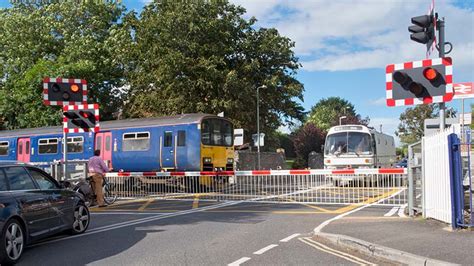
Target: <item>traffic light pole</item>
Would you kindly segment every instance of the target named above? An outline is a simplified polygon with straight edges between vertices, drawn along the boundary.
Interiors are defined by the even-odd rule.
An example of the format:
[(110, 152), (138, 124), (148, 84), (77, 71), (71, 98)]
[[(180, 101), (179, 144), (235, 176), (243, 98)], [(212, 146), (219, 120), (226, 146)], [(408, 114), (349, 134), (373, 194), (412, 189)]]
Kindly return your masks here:
[(63, 133), (63, 181), (67, 179), (67, 134), (64, 130)]
[[(438, 20), (437, 23), (439, 35), (439, 57), (442, 58), (445, 56), (445, 23), (444, 18)], [(446, 106), (445, 108), (445, 103), (439, 103), (440, 126), (440, 130), (444, 132), (445, 126), (445, 112)]]

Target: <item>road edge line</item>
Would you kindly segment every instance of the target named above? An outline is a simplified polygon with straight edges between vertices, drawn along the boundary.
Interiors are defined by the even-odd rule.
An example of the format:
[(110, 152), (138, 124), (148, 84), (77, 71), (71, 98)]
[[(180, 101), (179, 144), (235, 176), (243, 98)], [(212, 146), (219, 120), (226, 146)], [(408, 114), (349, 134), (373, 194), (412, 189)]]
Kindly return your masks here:
[(363, 240), (344, 235), (325, 233), (319, 232), (313, 236), (323, 239), (335, 245), (357, 251), (362, 253), (366, 255), (381, 259), (392, 261), (410, 265), (460, 265), (453, 263), (429, 258), (403, 251), (368, 242)]

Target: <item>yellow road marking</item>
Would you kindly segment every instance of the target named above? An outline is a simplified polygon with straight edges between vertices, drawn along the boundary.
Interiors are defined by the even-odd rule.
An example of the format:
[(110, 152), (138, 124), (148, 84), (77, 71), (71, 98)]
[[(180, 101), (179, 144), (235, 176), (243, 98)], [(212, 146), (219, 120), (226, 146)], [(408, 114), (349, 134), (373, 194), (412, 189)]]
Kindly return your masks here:
[[(308, 204), (301, 204), (303, 205), (310, 208), (318, 210), (324, 212), (329, 213), (333, 211), (329, 210), (319, 207)], [(289, 199), (288, 200), (292, 202), (296, 202), (295, 200)]]
[(193, 209), (198, 208), (199, 204), (199, 196), (201, 195), (197, 194), (196, 194), (194, 198), (194, 200), (192, 206)]
[(149, 200), (143, 204), (139, 209), (138, 207), (138, 211), (142, 211), (146, 209), (147, 206), (148, 208), (148, 205), (155, 201), (155, 199), (151, 199)]
[(350, 205), (336, 210), (336, 213), (343, 213), (352, 210), (356, 208), (364, 205), (373, 203), (379, 200), (387, 197), (394, 194), (400, 190), (397, 189), (393, 189), (376, 197), (372, 198), (370, 198), (360, 203)]

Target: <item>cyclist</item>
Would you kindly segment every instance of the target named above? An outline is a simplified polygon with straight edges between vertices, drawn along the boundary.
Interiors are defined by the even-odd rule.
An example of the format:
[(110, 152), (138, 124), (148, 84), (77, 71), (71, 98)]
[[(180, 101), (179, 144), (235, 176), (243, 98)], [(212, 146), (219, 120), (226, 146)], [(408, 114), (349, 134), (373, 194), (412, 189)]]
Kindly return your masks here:
[(94, 192), (96, 196), (96, 200), (99, 207), (103, 207), (107, 206), (104, 201), (104, 196), (102, 187), (103, 187), (104, 178), (105, 174), (109, 170), (100, 156), (100, 150), (94, 150), (94, 156), (89, 159), (88, 163), (88, 167), (89, 175), (92, 180), (91, 185)]

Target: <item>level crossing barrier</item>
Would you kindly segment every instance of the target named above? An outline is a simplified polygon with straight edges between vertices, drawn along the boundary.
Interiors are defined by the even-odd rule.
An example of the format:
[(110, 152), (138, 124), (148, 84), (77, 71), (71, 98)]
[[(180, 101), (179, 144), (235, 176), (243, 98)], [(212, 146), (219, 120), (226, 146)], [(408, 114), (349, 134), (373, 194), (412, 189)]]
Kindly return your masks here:
[(125, 172), (107, 173), (106, 177), (113, 193), (123, 198), (130, 198), (153, 197), (164, 199), (185, 200), (204, 200), (227, 201), (287, 203), (328, 204), (357, 204), (390, 205), (399, 206), (407, 203), (407, 171), (404, 167), (394, 169), (353, 169), (331, 170), (327, 169), (307, 170), (270, 170), (248, 171), (206, 172)]

